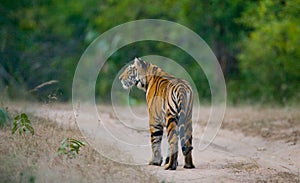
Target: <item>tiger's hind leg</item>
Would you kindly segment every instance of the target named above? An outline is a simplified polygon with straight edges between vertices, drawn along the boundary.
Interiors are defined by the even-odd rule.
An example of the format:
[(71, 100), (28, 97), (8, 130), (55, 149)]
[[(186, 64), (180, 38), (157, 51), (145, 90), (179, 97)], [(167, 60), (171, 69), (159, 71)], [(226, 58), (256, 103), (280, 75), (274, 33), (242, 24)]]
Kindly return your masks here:
[(167, 127), (167, 135), (169, 146), (170, 148), (168, 157), (166, 161), (165, 170), (176, 170), (178, 163), (177, 164), (178, 150), (178, 141), (177, 122), (177, 117), (171, 115), (167, 113), (167, 117), (166, 121)]
[(163, 126), (159, 124), (153, 123), (152, 124), (150, 123), (151, 142), (152, 146), (152, 158), (150, 162), (149, 161), (149, 165), (152, 165), (161, 166), (162, 162), (161, 147), (161, 143), (163, 132)]
[[(192, 100), (181, 100), (183, 101), (180, 106), (179, 117), (178, 124), (180, 140), (181, 147), (182, 153), (184, 156), (184, 168), (195, 168), (194, 163), (193, 165), (192, 152), (193, 148), (192, 143), (192, 134), (193, 130), (192, 125), (192, 109), (193, 105), (192, 102), (186, 102)], [(189, 106), (190, 107), (185, 107), (185, 106)], [(187, 109), (191, 108), (190, 109), (190, 110)]]
[[(168, 144), (168, 149), (167, 153), (168, 155), (165, 160), (165, 165), (169, 163), (170, 157), (169, 158), (170, 150), (170, 146)], [(178, 160), (177, 162), (177, 167), (178, 165)]]
[(194, 163), (193, 165), (192, 154), (192, 148), (193, 150), (192, 143), (192, 123), (190, 120), (186, 122), (185, 127), (185, 142), (181, 142), (183, 141), (180, 142), (185, 144), (183, 145), (182, 146), (182, 151), (185, 158), (185, 163), (184, 168), (189, 168), (187, 169), (195, 168)]
[[(190, 149), (187, 154), (183, 155), (185, 156), (185, 163), (184, 168), (190, 169), (195, 168), (194, 163), (193, 165), (192, 155), (192, 151), (193, 147), (191, 146), (187, 146), (191, 148), (188, 149)], [(193, 139), (190, 139), (190, 143), (192, 140)]]

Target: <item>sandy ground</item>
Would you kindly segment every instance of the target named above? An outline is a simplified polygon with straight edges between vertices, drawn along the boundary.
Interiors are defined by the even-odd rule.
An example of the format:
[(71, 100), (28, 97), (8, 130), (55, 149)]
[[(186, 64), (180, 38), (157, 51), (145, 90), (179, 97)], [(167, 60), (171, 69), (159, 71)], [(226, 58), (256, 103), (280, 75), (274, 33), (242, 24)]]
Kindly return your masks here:
[[(125, 122), (120, 121), (113, 108), (105, 106), (98, 106), (98, 113), (100, 117), (97, 121), (93, 121), (93, 117), (87, 114), (78, 113), (74, 113), (71, 105), (60, 105), (52, 104), (50, 105), (31, 105), (21, 106), (22, 110), (33, 114), (40, 117), (47, 118), (65, 126), (69, 126), (78, 125), (89, 143), (102, 155), (108, 158), (123, 163), (142, 165), (144, 171), (157, 177), (159, 181), (172, 182), (275, 182), (300, 182), (300, 143), (291, 143), (284, 138), (264, 138), (260, 135), (246, 134), (235, 122), (238, 117), (249, 117), (253, 111), (246, 109), (247, 112), (236, 112), (238, 109), (233, 108), (229, 109), (225, 116), (225, 128), (221, 128), (218, 133), (212, 144), (204, 150), (198, 149), (205, 125), (200, 121), (194, 123), (194, 145), (193, 156), (196, 169), (183, 169), (183, 158), (181, 152), (179, 154), (179, 165), (176, 171), (168, 171), (164, 170), (163, 166), (159, 167), (145, 165), (151, 159), (151, 151), (149, 143), (150, 137), (145, 120), (147, 120), (147, 113), (145, 108), (141, 107), (134, 109), (135, 117), (122, 112), (122, 107), (115, 109), (128, 118)], [(165, 136), (162, 145), (164, 158), (166, 153), (166, 141)], [(201, 120), (208, 116), (209, 110), (204, 110)], [(296, 123), (300, 125), (299, 118), (295, 118)], [(300, 128), (294, 125), (294, 130), (298, 131)], [(258, 130), (265, 131), (265, 126)], [(283, 110), (283, 114), (291, 115)], [(138, 115), (143, 124), (139, 123)], [(269, 115), (273, 115), (271, 111)]]

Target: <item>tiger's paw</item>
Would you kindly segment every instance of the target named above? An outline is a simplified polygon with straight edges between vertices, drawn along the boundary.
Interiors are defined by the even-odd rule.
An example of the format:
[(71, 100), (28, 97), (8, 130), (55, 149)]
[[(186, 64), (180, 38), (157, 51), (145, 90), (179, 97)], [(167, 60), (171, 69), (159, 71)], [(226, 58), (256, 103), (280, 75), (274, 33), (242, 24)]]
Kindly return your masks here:
[[(165, 165), (169, 163), (169, 159), (171, 158), (167, 157), (165, 161)], [(178, 160), (176, 164), (178, 167)]]
[(164, 169), (167, 170), (176, 170), (177, 166), (177, 162), (175, 163), (170, 163), (166, 164)]
[(161, 166), (163, 159), (162, 161), (162, 157), (160, 160), (151, 160), (149, 163), (149, 165), (160, 166)]
[(188, 165), (189, 164), (185, 164), (184, 167), (184, 168), (188, 169), (192, 169), (196, 167), (192, 164)]

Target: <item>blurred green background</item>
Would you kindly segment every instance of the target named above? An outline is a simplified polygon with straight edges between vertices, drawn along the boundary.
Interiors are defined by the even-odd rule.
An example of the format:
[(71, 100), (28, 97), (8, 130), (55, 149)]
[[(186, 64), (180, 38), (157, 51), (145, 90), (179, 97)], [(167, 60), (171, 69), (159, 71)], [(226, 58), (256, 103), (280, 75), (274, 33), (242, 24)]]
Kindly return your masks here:
[[(126, 22), (141, 19), (161, 19), (178, 22), (194, 31), (204, 39), (214, 52), (220, 63), (226, 80), (228, 96), (228, 102), (232, 104), (272, 104), (287, 105), (299, 103), (300, 95), (300, 0), (263, 0), (259, 1), (225, 0), (198, 1), (182, 0), (151, 1), (125, 0), (121, 1), (113, 0), (21, 0), (17, 1), (1, 0), (0, 8), (0, 99), (6, 98), (20, 100), (31, 100), (47, 102), (52, 100), (63, 101), (71, 101), (73, 75), (80, 57), (89, 44), (99, 35), (113, 27)], [(204, 74), (200, 72), (189, 55), (174, 46), (159, 42), (151, 41), (143, 41), (125, 47), (114, 53), (104, 67), (97, 81), (96, 94), (98, 102), (108, 102), (110, 98), (110, 90), (113, 79), (122, 67), (136, 56), (156, 54), (170, 58), (176, 61), (188, 71), (196, 84), (199, 91), (200, 101), (210, 101), (209, 87)], [(143, 94), (137, 94), (136, 101)]]

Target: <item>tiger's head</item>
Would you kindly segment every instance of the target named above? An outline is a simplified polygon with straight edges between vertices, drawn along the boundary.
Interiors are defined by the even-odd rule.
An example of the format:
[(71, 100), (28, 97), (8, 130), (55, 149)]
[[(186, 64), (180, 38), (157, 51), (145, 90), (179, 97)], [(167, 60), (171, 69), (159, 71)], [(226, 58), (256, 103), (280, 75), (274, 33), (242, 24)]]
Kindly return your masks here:
[(120, 79), (124, 89), (129, 89), (133, 87), (133, 86), (137, 86), (138, 88), (143, 90), (146, 91), (146, 80), (147, 72), (149, 65), (149, 63), (145, 62), (140, 58), (135, 58), (134, 61), (134, 63), (129, 65), (120, 76), (119, 79)]

